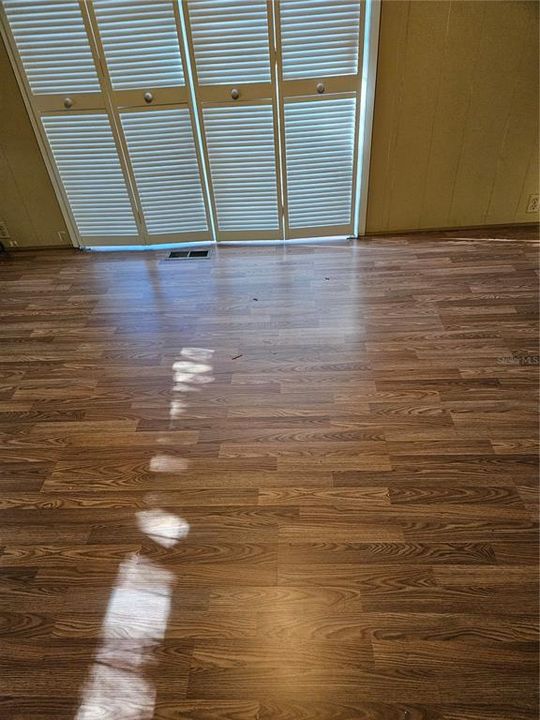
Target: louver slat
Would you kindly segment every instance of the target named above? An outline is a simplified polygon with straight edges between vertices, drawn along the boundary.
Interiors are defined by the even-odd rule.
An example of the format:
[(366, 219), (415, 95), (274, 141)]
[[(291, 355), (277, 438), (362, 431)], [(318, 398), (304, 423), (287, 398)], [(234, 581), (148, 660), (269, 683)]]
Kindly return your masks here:
[(198, 78), (200, 85), (251, 83), (268, 83), (271, 79), (267, 14), (266, 0), (191, 0), (188, 4), (191, 29)]
[(289, 224), (291, 228), (335, 226), (345, 225), (351, 222), (355, 113), (356, 98), (317, 100), (285, 103), (285, 127), (287, 174), (287, 189)]
[(358, 0), (281, 0), (278, 4), (280, 12), (283, 79), (288, 80), (346, 75), (355, 75), (358, 71), (359, 49), (359, 37), (362, 3)]
[(3, 4), (32, 93), (36, 94), (73, 93), (100, 93), (100, 86), (85, 28), (78, 3), (69, 1), (40, 0), (29, 2), (13, 0), (4, 0)]
[(207, 221), (190, 118), (188, 108), (139, 112), (125, 112), (120, 115), (147, 227), (150, 234), (170, 234), (207, 231)]
[(87, 114), (75, 115), (67, 114), (60, 116), (44, 116), (42, 120), (50, 146), (80, 234), (82, 238), (125, 236), (136, 236), (138, 232), (108, 119), (105, 114)]
[(271, 105), (246, 105), (217, 108), (204, 109), (204, 122), (219, 229), (223, 231), (277, 231), (279, 226), (276, 181), (273, 112)]
[(172, 2), (147, 2), (127, 0), (94, 0), (95, 11), (112, 84), (115, 90), (135, 89), (149, 87), (170, 87), (185, 84), (184, 75)]

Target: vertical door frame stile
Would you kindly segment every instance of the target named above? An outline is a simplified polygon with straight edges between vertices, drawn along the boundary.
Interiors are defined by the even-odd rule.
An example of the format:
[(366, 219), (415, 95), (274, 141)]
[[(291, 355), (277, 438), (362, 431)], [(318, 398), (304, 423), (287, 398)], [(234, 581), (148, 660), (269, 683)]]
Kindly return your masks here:
[(359, 171), (359, 152), (360, 148), (359, 144), (361, 116), (363, 111), (361, 100), (363, 87), (362, 86), (364, 53), (367, 7), (369, 0), (364, 0), (360, 5), (360, 16), (358, 46), (357, 74), (357, 80), (355, 114), (353, 148), (352, 184), (351, 193), (351, 211), (350, 222), (352, 230), (352, 237), (355, 233), (355, 219), (357, 211), (357, 183), (360, 182)]
[(359, 120), (357, 153), (358, 157), (355, 204), (355, 213), (353, 219), (353, 233), (357, 238), (366, 235), (367, 212), (369, 189), (369, 179), (375, 99), (380, 31), (381, 0), (365, 0), (366, 4), (365, 15), (365, 25), (360, 99), (361, 115)]
[(184, 0), (172, 0), (173, 10), (177, 35), (184, 73), (184, 80), (188, 97), (188, 106), (195, 149), (196, 153), (208, 227), (213, 242), (216, 242), (215, 214), (213, 206), (213, 193), (204, 150), (205, 150), (204, 135), (200, 131), (200, 122), (198, 114), (199, 106), (195, 102), (193, 83), (193, 70), (189, 50), (186, 46), (183, 29), (185, 24)]
[(274, 149), (275, 165), (276, 187), (276, 196), (278, 208), (279, 233), (282, 240), (286, 239), (285, 238), (284, 200), (282, 190), (282, 179), (281, 154), (280, 149), (281, 145), (280, 130), (279, 112), (277, 90), (277, 71), (276, 64), (277, 62), (275, 40), (276, 35), (274, 25), (273, 0), (267, 0), (266, 4), (267, 9), (268, 42), (270, 71), (272, 90), (273, 123), (274, 127)]
[(278, 52), (278, 40), (280, 34), (276, 25), (276, 15), (280, 14), (275, 0), (267, 0), (267, 16), (269, 47), (269, 57), (271, 76), (271, 81), (273, 90), (272, 97), (274, 128), (274, 143), (276, 187), (279, 217), (279, 229), (282, 241), (286, 240), (287, 214), (286, 174), (283, 162), (283, 153), (284, 147), (282, 134), (283, 122), (280, 105), (280, 73), (281, 64), (279, 60), (281, 53), (281, 45)]
[(113, 90), (93, 4), (87, 0), (79, 0), (79, 4), (88, 39), (99, 79), (109, 121), (129, 197), (138, 231), (139, 239), (142, 244), (149, 244), (148, 233), (140, 199), (125, 137), (122, 127), (118, 109), (113, 101)]
[(281, 21), (279, 4), (279, 0), (270, 0), (273, 6), (273, 21), (272, 25), (274, 33), (275, 56), (277, 97), (276, 98), (277, 108), (279, 115), (279, 141), (280, 163), (279, 171), (281, 176), (282, 207), (283, 211), (283, 239), (287, 240), (290, 235), (289, 231), (288, 208), (287, 168), (286, 155), (285, 118), (285, 112), (283, 90), (283, 69), (281, 35)]
[(8, 21), (2, 2), (0, 0), (0, 32), (17, 81), (32, 128), (54, 191), (73, 247), (79, 248), (82, 244), (80, 235), (74, 217), (49, 144), (41, 120), (41, 114), (33, 99), (29, 84), (26, 78), (19, 52)]
[(219, 241), (218, 232), (217, 213), (208, 153), (202, 106), (200, 99), (199, 84), (192, 38), (188, 4), (186, 0), (173, 0), (178, 8), (181, 34), (179, 38), (181, 46), (185, 44), (186, 56), (186, 70), (185, 79), (189, 91), (190, 101), (193, 108), (193, 120), (196, 125), (196, 135), (194, 139), (203, 162), (204, 168), (203, 178), (205, 194), (207, 198), (211, 223), (210, 228), (214, 242)]

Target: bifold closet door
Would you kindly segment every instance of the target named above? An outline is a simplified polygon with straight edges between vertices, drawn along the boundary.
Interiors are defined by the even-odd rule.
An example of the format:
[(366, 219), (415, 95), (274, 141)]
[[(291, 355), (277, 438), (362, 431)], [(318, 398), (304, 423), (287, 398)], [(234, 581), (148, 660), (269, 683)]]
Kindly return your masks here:
[(211, 239), (208, 209), (203, 190), (202, 161), (196, 146), (193, 120), (186, 83), (185, 61), (181, 44), (181, 18), (178, 3), (171, 1), (94, 0), (88, 7), (97, 43), (103, 54), (105, 62), (105, 81), (111, 98), (112, 112), (115, 116), (147, 242), (153, 244)]
[(275, 66), (272, 38), (273, 13), (272, 4), (262, 0), (189, 0), (185, 3), (188, 41), (204, 139), (218, 240), (275, 239), (282, 237), (282, 212), (280, 198)]
[(293, 238), (351, 234), (353, 229), (353, 201), (355, 190), (359, 106), (360, 101), (362, 44), (364, 21), (364, 3), (359, 0), (281, 0), (276, 4), (277, 16), (278, 77), (281, 97), (282, 153), (286, 237)]
[(199, 240), (258, 240), (352, 234), (353, 223), (365, 0), (57, 0), (3, 0), (2, 11), (19, 64), (25, 76), (31, 102), (81, 245), (153, 244)]
[(6, 0), (3, 5), (13, 42), (25, 74), (35, 115), (39, 117), (81, 245), (153, 244), (211, 239), (208, 209), (203, 190), (201, 157), (194, 139), (194, 124), (185, 79), (179, 4), (171, 1), (94, 0), (90, 2), (72, 2), (68, 0)]

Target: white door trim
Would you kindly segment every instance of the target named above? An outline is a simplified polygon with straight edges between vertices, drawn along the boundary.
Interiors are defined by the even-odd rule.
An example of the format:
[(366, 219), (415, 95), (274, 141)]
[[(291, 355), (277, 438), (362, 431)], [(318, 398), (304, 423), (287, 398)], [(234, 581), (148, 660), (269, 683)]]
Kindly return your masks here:
[(358, 127), (356, 193), (353, 224), (353, 232), (356, 237), (365, 235), (366, 229), (368, 196), (369, 192), (369, 178), (374, 112), (375, 92), (377, 76), (377, 70), (381, 6), (381, 0), (366, 0), (366, 11), (362, 71), (362, 79), (360, 101), (360, 115)]

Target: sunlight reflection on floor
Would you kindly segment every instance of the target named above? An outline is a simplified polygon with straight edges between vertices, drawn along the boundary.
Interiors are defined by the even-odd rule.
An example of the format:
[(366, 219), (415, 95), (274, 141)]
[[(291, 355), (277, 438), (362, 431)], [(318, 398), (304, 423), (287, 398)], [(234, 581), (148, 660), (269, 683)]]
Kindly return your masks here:
[[(120, 565), (102, 625), (102, 640), (89, 674), (75, 720), (149, 720), (153, 717), (156, 699), (156, 687), (144, 674), (154, 661), (153, 651), (165, 637), (168, 620), (175, 574), (138, 553), (127, 555)], [(135, 518), (139, 531), (164, 548), (171, 548), (189, 534), (190, 524), (179, 516), (160, 508), (138, 511)], [(203, 348), (184, 348), (172, 366), (174, 384), (172, 389), (174, 393), (200, 391), (194, 386), (213, 382), (212, 367), (208, 362), (214, 351)], [(156, 454), (150, 461), (149, 468), (151, 472), (179, 473), (185, 470), (189, 464), (186, 459), (172, 455)], [(188, 409), (188, 403), (173, 398), (169, 411), (172, 431), (174, 421)]]
[(150, 462), (150, 470), (153, 472), (163, 472), (168, 473), (181, 471), (186, 469), (188, 465), (188, 461), (186, 459), (171, 455), (161, 454), (153, 457)]
[(157, 543), (169, 548), (174, 546), (180, 539), (186, 537), (189, 531), (189, 524), (181, 518), (177, 516), (159, 509), (143, 511), (137, 512), (137, 522), (140, 530)]
[(76, 719), (81, 720), (101, 720), (105, 718), (116, 718), (124, 720), (146, 720), (152, 717), (155, 699), (155, 688), (143, 677), (144, 666), (151, 662), (153, 649), (164, 637), (168, 619), (174, 574), (160, 567), (142, 556), (131, 554), (121, 563), (102, 626), (102, 643), (97, 653)]

